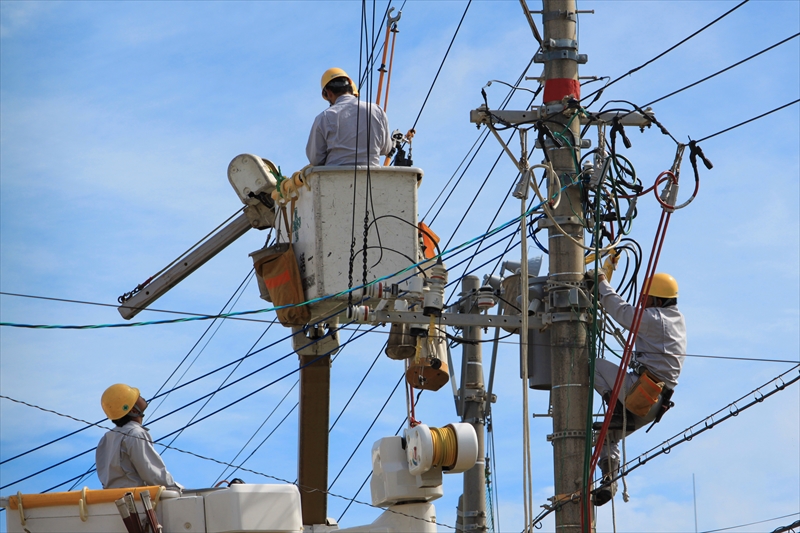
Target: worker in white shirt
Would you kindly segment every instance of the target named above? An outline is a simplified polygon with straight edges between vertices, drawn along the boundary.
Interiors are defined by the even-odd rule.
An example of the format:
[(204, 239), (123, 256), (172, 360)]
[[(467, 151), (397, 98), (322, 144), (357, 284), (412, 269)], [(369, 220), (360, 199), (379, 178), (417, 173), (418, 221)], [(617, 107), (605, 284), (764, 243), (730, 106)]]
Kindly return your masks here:
[(101, 398), (101, 405), (106, 415), (117, 427), (107, 432), (102, 438), (96, 450), (96, 464), (98, 476), (104, 489), (144, 486), (163, 486), (168, 489), (183, 490), (182, 486), (175, 482), (155, 448), (148, 430), (141, 425), (148, 403), (141, 397), (138, 389), (124, 384), (115, 384), (106, 389)]
[(313, 166), (326, 165), (330, 166), (357, 165), (381, 165), (380, 156), (389, 154), (393, 147), (387, 119), (383, 110), (375, 104), (359, 101), (354, 84), (344, 70), (337, 68), (331, 68), (324, 73), (321, 80), (322, 96), (331, 106), (316, 117), (309, 136), (306, 152), (309, 161)]
[[(593, 494), (595, 505), (602, 505), (612, 498), (616, 491), (616, 482), (607, 481), (616, 475), (620, 465), (620, 458), (618, 442), (622, 439), (624, 422), (626, 435), (660, 418), (672, 404), (670, 400), (672, 392), (677, 385), (685, 356), (687, 343), (684, 317), (677, 307), (678, 284), (670, 274), (657, 273), (652, 276), (635, 342), (635, 347), (630, 370), (625, 377), (616, 406), (610, 407), (614, 412), (598, 463), (606, 480)], [(624, 328), (631, 329), (636, 309), (617, 294), (606, 280), (613, 270), (611, 263), (611, 268), (597, 273), (599, 300), (608, 315)], [(604, 359), (596, 359), (595, 364), (594, 389), (608, 402), (619, 369), (618, 365)], [(593, 278), (595, 273), (586, 273)]]

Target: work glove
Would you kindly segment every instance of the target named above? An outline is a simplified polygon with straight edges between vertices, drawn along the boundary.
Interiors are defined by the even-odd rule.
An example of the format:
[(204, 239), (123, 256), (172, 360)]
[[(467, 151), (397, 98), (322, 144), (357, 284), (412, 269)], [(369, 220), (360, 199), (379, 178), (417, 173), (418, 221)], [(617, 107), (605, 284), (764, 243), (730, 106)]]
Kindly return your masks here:
[(612, 248), (606, 258), (601, 269), (601, 273), (605, 276), (606, 281), (610, 282), (619, 260), (619, 254), (616, 250)]

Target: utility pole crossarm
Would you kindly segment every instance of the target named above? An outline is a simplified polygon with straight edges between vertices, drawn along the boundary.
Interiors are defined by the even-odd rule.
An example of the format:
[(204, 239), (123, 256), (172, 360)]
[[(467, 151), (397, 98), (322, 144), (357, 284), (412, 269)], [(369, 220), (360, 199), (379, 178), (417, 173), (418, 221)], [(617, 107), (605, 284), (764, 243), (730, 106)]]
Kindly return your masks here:
[[(512, 110), (490, 110), (484, 105), (470, 111), (470, 122), (477, 124), (500, 124), (509, 126), (534, 123), (541, 119), (549, 118), (553, 115), (560, 112), (565, 108), (561, 103), (550, 106), (539, 106), (526, 111)], [(638, 111), (608, 111), (588, 116), (581, 115), (580, 119), (581, 125), (605, 123), (611, 124), (616, 116), (623, 126), (648, 127), (653, 123), (652, 119), (656, 117), (650, 108), (646, 108), (643, 114)]]

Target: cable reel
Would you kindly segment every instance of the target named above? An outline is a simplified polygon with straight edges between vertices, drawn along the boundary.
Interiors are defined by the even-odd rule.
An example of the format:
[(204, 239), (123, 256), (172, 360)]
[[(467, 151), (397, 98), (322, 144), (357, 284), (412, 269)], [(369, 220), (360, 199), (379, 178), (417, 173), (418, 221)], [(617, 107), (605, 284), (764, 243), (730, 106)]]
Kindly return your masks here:
[(438, 468), (447, 473), (461, 473), (473, 467), (477, 460), (478, 446), (476, 433), (472, 425), (465, 423), (454, 423), (441, 428), (431, 427), (424, 424), (420, 424), (405, 430), (406, 448), (409, 470), (412, 475), (420, 475), (434, 468)]

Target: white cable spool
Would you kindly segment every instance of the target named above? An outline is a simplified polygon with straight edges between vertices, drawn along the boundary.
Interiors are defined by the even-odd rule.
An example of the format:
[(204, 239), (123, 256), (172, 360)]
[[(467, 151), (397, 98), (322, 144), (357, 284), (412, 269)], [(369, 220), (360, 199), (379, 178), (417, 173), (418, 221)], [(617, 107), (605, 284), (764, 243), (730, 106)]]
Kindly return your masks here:
[(411, 428), (405, 429), (406, 449), (409, 471), (413, 475), (421, 475), (428, 471), (433, 465), (433, 442), (431, 432), (428, 426), (424, 424), (420, 424)]
[[(406, 452), (409, 468), (409, 472), (413, 475), (421, 475), (435, 467), (441, 467), (445, 473), (461, 473), (473, 467), (478, 459), (478, 445), (476, 432), (471, 424), (463, 423), (454, 423), (442, 428), (433, 428), (443, 432), (448, 432), (453, 438), (456, 449), (449, 452), (455, 452), (455, 460), (449, 464), (435, 464), (436, 451), (434, 447), (434, 437), (430, 428), (424, 423), (405, 430)], [(446, 455), (439, 450), (439, 456)]]
[(455, 430), (458, 447), (458, 452), (456, 462), (447, 472), (450, 473), (461, 473), (470, 469), (474, 466), (478, 458), (478, 442), (476, 433), (474, 428), (471, 424), (465, 423), (455, 423), (448, 426)]

